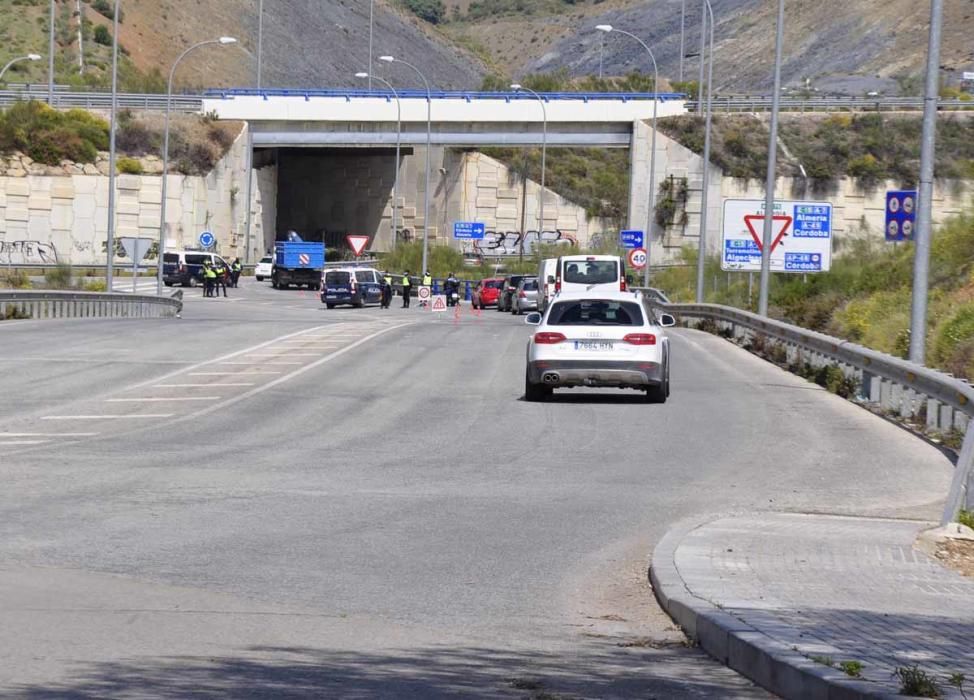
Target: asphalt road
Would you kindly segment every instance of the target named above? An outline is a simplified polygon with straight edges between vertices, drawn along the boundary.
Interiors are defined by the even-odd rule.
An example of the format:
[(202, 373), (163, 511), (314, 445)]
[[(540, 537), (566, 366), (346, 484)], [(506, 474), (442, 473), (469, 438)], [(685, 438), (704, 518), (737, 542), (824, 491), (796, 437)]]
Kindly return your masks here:
[(765, 509), (934, 517), (949, 480), (951, 465), (938, 451), (901, 430), (710, 335), (673, 330), (673, 394), (666, 406), (639, 404), (634, 393), (579, 390), (539, 405), (522, 402), (525, 328), (520, 319), (491, 311), (434, 317), (417, 309), (324, 309), (310, 292), (280, 292), (250, 281), (228, 299), (204, 300), (191, 293), (181, 320), (2, 322), (0, 329), (3, 366), (0, 435), (0, 695), (6, 697), (521, 697), (756, 698), (768, 695), (692, 648), (657, 607), (645, 577), (653, 544), (678, 520), (695, 515)]

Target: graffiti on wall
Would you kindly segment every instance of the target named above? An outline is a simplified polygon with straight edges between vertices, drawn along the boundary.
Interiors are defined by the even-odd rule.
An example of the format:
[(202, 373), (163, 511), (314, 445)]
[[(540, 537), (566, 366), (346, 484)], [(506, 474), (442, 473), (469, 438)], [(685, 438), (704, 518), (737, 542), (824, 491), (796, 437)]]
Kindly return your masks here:
[(31, 240), (20, 240), (18, 241), (0, 241), (0, 262), (13, 265), (20, 264), (58, 264), (58, 255), (54, 243)]
[(532, 253), (537, 245), (563, 245), (573, 247), (577, 246), (577, 240), (573, 235), (557, 230), (548, 230), (542, 231), (530, 230), (524, 233), (517, 231), (503, 231), (487, 230), (483, 239), (472, 243), (473, 252), (486, 256), (502, 256), (517, 255), (522, 252), (522, 240), (523, 242), (523, 252), (527, 254)]

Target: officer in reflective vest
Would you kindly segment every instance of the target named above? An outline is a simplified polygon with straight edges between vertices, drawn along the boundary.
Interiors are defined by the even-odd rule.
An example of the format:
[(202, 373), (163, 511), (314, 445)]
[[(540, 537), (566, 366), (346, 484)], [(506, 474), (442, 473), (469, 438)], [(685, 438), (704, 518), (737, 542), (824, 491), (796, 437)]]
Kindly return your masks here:
[(214, 296), (214, 290), (217, 276), (215, 270), (208, 259), (203, 264), (203, 268), (202, 273), (204, 285), (204, 297), (210, 297)]
[(242, 271), (242, 265), (239, 258), (235, 258), (231, 266), (231, 273), (232, 287), (237, 288), (238, 286), (239, 278)]
[[(427, 287), (432, 287), (432, 278), (428, 270), (424, 274), (422, 278), (422, 286)], [(424, 307), (426, 306), (426, 301), (421, 301), (420, 305)]]
[(388, 308), (390, 307), (393, 290), (393, 279), (391, 275), (387, 273), (384, 277), (383, 280), (381, 308)]
[(410, 302), (411, 282), (409, 276), (409, 271), (407, 270), (404, 274), (402, 279), (403, 295), (403, 308), (409, 308)]

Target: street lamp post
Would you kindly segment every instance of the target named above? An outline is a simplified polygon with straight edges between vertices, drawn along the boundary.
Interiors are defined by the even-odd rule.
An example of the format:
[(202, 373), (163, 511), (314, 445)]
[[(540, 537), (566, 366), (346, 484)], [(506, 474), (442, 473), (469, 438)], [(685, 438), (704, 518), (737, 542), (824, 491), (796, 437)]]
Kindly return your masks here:
[(684, 82), (685, 39), (685, 27), (686, 5), (686, 0), (682, 0), (681, 5), (680, 34), (680, 50), (679, 73), (679, 81)]
[(646, 263), (644, 271), (644, 285), (648, 287), (650, 279), (650, 272), (652, 233), (656, 207), (656, 186), (655, 182), (656, 170), (656, 146), (659, 76), (657, 63), (654, 54), (647, 44), (637, 36), (629, 32), (615, 28), (611, 25), (598, 25), (596, 29), (603, 32), (616, 32), (634, 39), (646, 50), (653, 64), (654, 76), (654, 96), (653, 107), (649, 186), (650, 190), (650, 198), (645, 231), (646, 241)]
[[(702, 169), (702, 181), (700, 223), (698, 238), (698, 250), (696, 292), (696, 303), (704, 303), (704, 289), (707, 243), (708, 210), (709, 194), (709, 181), (712, 115), (712, 90), (714, 51), (714, 37), (715, 21), (710, 0), (703, 0), (704, 9), (701, 33), (705, 35), (707, 26), (707, 18), (709, 13), (709, 48), (706, 102), (705, 135)], [(698, 87), (698, 100), (703, 106), (703, 82)], [(701, 51), (701, 74), (704, 63), (704, 55)]]
[(115, 0), (113, 16), (113, 38), (111, 92), (110, 124), (109, 163), (109, 182), (106, 245), (107, 251), (106, 274), (106, 287), (108, 293), (113, 293), (113, 289), (115, 242), (115, 203), (116, 193), (115, 189), (116, 169), (116, 126), (118, 82), (119, 26), (120, 0)]
[(400, 161), (401, 139), (401, 102), (398, 93), (391, 83), (383, 78), (378, 76), (373, 76), (363, 72), (355, 73), (356, 78), (369, 78), (370, 82), (374, 79), (388, 87), (393, 94), (396, 101), (397, 109), (397, 119), (395, 165), (392, 212), (391, 227), (391, 246), (394, 250), (397, 241), (398, 223), (397, 214), (399, 194), (399, 181)]
[(367, 74), (368, 78), (368, 89), (372, 90), (373, 72), (373, 46), (374, 12), (374, 0), (370, 0), (369, 11), (369, 49)]
[(775, 194), (778, 119), (781, 86), (781, 70), (785, 13), (784, 0), (778, 0), (775, 58), (773, 78), (773, 88), (766, 185), (766, 194), (761, 256), (761, 266), (758, 313), (762, 316), (767, 316), (770, 282), (770, 259), (773, 236), (773, 221)]
[(400, 63), (412, 69), (421, 79), (426, 87), (427, 95), (427, 124), (426, 147), (426, 164), (424, 202), (424, 225), (422, 259), (422, 274), (426, 274), (428, 258), (429, 210), (430, 196), (430, 174), (431, 152), (431, 91), (429, 83), (421, 71), (415, 65), (389, 55), (379, 56), (380, 61), (391, 63)]
[[(231, 45), (237, 42), (236, 38), (224, 36), (217, 39), (200, 42), (188, 48), (176, 59), (170, 71), (167, 86), (167, 94), (164, 127), (163, 161), (162, 172), (161, 201), (158, 253), (157, 291), (161, 296), (163, 288), (163, 256), (165, 249), (165, 241), (168, 173), (170, 128), (171, 102), (174, 76), (179, 63), (190, 53), (202, 47), (212, 45)], [(251, 204), (247, 202), (248, 209)]]
[(259, 91), (262, 87), (262, 57), (263, 35), (263, 8), (264, 0), (259, 0), (258, 5), (258, 26), (257, 49), (256, 86)]
[(26, 61), (38, 61), (43, 57), (38, 54), (28, 54), (28, 55), (17, 57), (9, 61), (0, 71), (0, 80), (2, 80), (4, 74), (10, 67), (19, 62)]
[[(542, 148), (541, 155), (541, 169), (540, 184), (539, 207), (538, 245), (540, 246), (542, 238), (544, 223), (544, 208), (546, 165), (547, 120), (545, 100), (535, 91), (516, 83), (510, 86), (512, 90), (517, 91), (522, 90), (531, 94), (538, 100), (542, 108), (543, 118)], [(523, 255), (524, 239), (526, 235), (526, 231), (522, 233), (521, 240), (519, 261), (523, 259)]]
[(933, 180), (934, 176), (937, 109), (939, 86), (939, 63), (941, 44), (943, 1), (932, 0), (928, 45), (927, 70), (925, 86), (923, 122), (922, 126), (920, 171), (917, 206), (917, 225), (914, 238), (914, 270), (911, 306), (911, 330), (909, 348), (909, 360), (922, 365), (925, 361), (926, 328), (929, 263), (932, 233)]
[(54, 58), (55, 36), (55, 0), (50, 0), (49, 15), (50, 13), (49, 24), (49, 44), (48, 67), (48, 104), (53, 106), (54, 86)]

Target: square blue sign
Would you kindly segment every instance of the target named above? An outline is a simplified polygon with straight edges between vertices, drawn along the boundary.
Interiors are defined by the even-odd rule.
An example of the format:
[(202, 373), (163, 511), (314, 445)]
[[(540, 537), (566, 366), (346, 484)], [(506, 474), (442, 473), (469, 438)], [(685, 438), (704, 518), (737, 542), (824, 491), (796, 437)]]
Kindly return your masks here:
[(454, 238), (459, 239), (480, 240), (484, 238), (485, 234), (485, 224), (478, 222), (454, 222)]
[(641, 230), (622, 230), (620, 233), (620, 245), (625, 248), (634, 249), (644, 247), (644, 232)]

